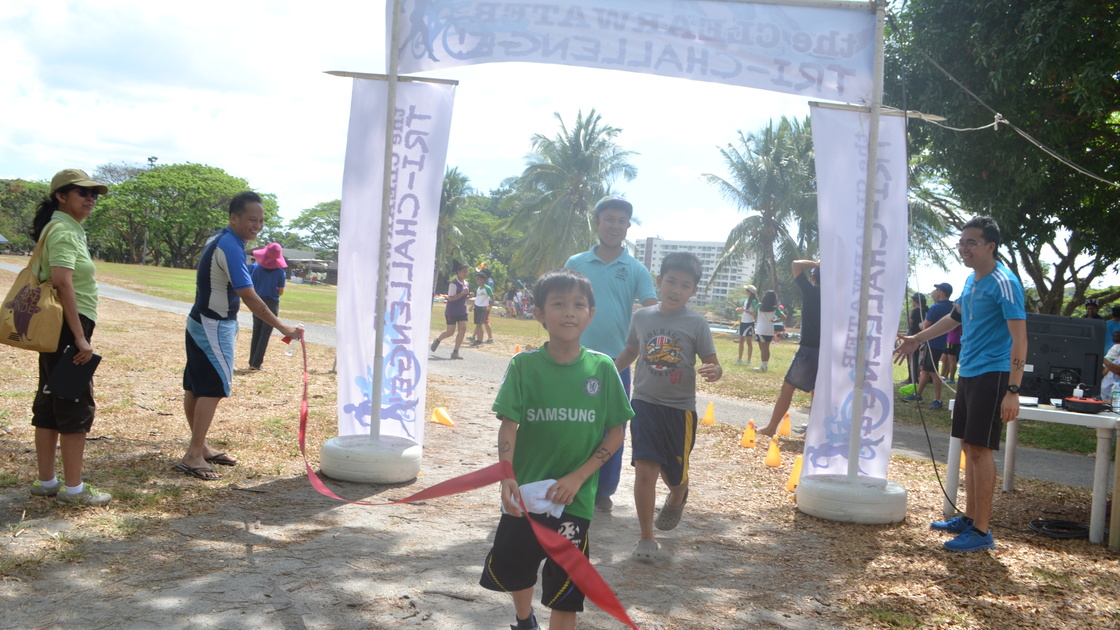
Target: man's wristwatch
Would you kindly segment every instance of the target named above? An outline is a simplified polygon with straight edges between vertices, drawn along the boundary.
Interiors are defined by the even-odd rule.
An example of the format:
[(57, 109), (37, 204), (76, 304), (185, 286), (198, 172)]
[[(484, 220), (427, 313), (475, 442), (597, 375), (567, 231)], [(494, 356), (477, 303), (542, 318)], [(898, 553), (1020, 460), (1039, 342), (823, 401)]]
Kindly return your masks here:
[(1020, 386), (1016, 385), (1009, 385), (1007, 388), (1007, 392), (1015, 394), (1019, 394), (1020, 390)]

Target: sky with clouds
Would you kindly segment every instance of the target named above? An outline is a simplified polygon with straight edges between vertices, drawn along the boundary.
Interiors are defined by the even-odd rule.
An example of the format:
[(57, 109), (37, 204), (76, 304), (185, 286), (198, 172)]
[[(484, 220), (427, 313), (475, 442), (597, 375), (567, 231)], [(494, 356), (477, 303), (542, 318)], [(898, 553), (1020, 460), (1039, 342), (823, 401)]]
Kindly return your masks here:
[[(277, 195), (281, 216), (290, 221), (304, 209), (340, 196), (351, 80), (323, 74), (328, 70), (385, 73), (385, 2), (378, 0), (247, 0), (180, 3), (133, 0), (3, 0), (0, 9), (0, 178), (49, 179), (58, 169), (75, 167), (90, 170), (107, 163), (145, 164), (151, 155), (161, 163), (203, 163), (246, 179), (256, 190)], [(617, 141), (631, 152), (639, 175), (633, 182), (616, 181), (615, 188), (634, 202), (638, 221), (629, 237), (721, 241), (744, 215), (701, 179), (703, 173), (727, 174), (718, 149), (782, 116), (807, 117), (808, 105), (804, 98), (745, 88), (622, 72), (544, 65), (501, 63), (445, 70), (428, 75), (458, 80), (448, 160), (484, 192), (522, 171), (533, 133), (556, 134), (556, 112), (570, 125), (580, 110), (596, 109), (605, 123), (623, 129)], [(948, 273), (919, 269), (910, 282), (918, 288), (945, 280), (962, 285), (967, 271), (957, 266)]]
[[(64, 167), (93, 168), (106, 163), (144, 163), (153, 155), (162, 163), (202, 162), (246, 179), (256, 190), (277, 194), (282, 216), (290, 221), (303, 209), (340, 196), (351, 80), (325, 75), (327, 70), (385, 73), (384, 1), (364, 0), (194, 2), (184, 3), (121, 0), (6, 0), (0, 6), (0, 104), (0, 178), (46, 179)], [(743, 215), (700, 179), (703, 173), (726, 174), (717, 148), (734, 141), (738, 131), (753, 132), (784, 115), (802, 118), (809, 113), (805, 99), (757, 90), (628, 73), (555, 66), (505, 63), (447, 70), (429, 75), (458, 80), (448, 162), (465, 174), (484, 192), (523, 170), (533, 133), (556, 134), (558, 112), (570, 126), (579, 110), (597, 109), (605, 123), (623, 129), (618, 143), (635, 153), (638, 178), (615, 187), (634, 201), (639, 224), (630, 231), (632, 239), (650, 236), (694, 240), (721, 240)]]

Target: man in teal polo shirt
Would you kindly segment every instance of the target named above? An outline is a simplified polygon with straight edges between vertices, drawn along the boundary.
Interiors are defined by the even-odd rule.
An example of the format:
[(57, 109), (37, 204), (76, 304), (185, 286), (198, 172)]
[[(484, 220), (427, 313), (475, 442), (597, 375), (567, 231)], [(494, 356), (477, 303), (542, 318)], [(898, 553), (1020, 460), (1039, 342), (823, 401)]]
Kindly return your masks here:
[[(595, 297), (595, 315), (580, 337), (581, 345), (616, 359), (624, 348), (629, 330), (634, 301), (638, 300), (643, 307), (657, 304), (657, 296), (649, 270), (628, 253), (623, 244), (626, 237), (633, 211), (633, 205), (621, 196), (606, 196), (596, 204), (594, 219), (600, 242), (588, 251), (569, 258), (564, 267), (579, 271), (589, 278)], [(619, 483), (624, 447), (620, 448), (599, 471), (599, 484), (595, 502), (596, 508), (602, 511), (610, 511), (613, 506), (612, 496)], [(630, 391), (630, 367), (620, 374), (628, 396)]]

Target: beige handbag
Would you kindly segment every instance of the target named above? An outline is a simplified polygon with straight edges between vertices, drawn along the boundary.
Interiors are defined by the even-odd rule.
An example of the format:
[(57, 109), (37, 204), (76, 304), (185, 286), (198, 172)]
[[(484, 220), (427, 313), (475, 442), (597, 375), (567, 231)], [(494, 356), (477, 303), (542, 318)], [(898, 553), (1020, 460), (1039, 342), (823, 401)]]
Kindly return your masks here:
[(21, 271), (0, 306), (0, 343), (37, 352), (56, 352), (64, 319), (63, 308), (55, 289), (50, 280), (40, 283), (36, 274), (31, 271), (40, 258), (47, 233), (44, 233), (37, 246), (27, 267)]

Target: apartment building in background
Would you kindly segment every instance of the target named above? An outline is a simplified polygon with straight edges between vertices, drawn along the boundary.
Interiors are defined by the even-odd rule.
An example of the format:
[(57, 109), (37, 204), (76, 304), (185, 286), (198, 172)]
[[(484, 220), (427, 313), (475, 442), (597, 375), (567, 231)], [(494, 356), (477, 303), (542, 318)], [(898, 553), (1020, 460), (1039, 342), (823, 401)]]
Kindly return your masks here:
[(649, 237), (635, 241), (635, 257), (656, 276), (660, 269), (660, 264), (665, 255), (679, 251), (685, 251), (697, 255), (703, 266), (703, 273), (697, 293), (689, 303), (694, 309), (702, 310), (709, 305), (722, 305), (729, 293), (750, 283), (756, 268), (756, 260), (744, 260), (730, 268), (726, 268), (717, 276), (710, 289), (705, 288), (723, 249), (725, 242), (688, 241), (668, 240), (656, 237)]

